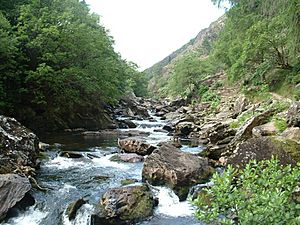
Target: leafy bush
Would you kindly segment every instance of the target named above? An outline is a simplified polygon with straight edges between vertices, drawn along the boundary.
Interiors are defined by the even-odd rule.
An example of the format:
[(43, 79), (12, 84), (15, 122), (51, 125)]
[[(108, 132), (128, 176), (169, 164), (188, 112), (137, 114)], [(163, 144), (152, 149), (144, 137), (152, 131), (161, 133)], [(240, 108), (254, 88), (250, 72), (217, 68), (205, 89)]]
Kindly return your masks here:
[(208, 189), (204, 189), (204, 192), (193, 202), (197, 207), (196, 216), (198, 219), (209, 224), (241, 224), (245, 225), (262, 224), (286, 224), (293, 225), (300, 224), (300, 209), (299, 196), (296, 200), (293, 193), (299, 184), (300, 176), (300, 164), (293, 168), (289, 166), (284, 167), (280, 165), (278, 160), (273, 159), (259, 162), (253, 161), (246, 165), (244, 170), (238, 171), (229, 165), (223, 174), (214, 173), (212, 181), (215, 185)]
[(219, 105), (220, 104), (220, 100), (221, 100), (220, 96), (211, 90), (206, 91), (202, 96), (201, 99), (204, 103), (205, 102), (211, 103), (211, 109), (215, 110)]

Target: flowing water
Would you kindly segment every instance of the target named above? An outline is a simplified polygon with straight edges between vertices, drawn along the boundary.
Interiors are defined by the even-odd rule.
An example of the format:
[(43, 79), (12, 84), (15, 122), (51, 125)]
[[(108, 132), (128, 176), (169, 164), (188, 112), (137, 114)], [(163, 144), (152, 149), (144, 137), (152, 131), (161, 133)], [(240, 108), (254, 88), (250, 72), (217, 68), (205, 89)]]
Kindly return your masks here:
[[(135, 179), (141, 182), (142, 178), (142, 171), (143, 163), (122, 163), (110, 161), (110, 157), (120, 151), (117, 146), (117, 141), (115, 137), (97, 137), (87, 138), (79, 134), (67, 133), (41, 137), (42, 141), (55, 145), (57, 147), (47, 152), (49, 158), (43, 162), (37, 176), (37, 180), (41, 186), (51, 188), (46, 193), (37, 191), (33, 193), (37, 203), (24, 212), (19, 212), (17, 216), (6, 221), (3, 225), (90, 225), (90, 216), (93, 212), (93, 207), (99, 200), (102, 194), (109, 188), (121, 186), (121, 180), (126, 179)], [(187, 225), (200, 224), (193, 217), (194, 207), (187, 201), (181, 203), (173, 191), (165, 187), (155, 187), (152, 191), (159, 199), (159, 204), (156, 208), (153, 216), (145, 221), (138, 224), (143, 225)], [(167, 141), (169, 138), (166, 133), (153, 131), (160, 128), (165, 124), (158, 117), (154, 117), (158, 122), (151, 122), (147, 120), (139, 121), (134, 121), (139, 127), (131, 130), (137, 130), (150, 132), (150, 136), (146, 137), (147, 142), (155, 145), (162, 141)], [(66, 209), (68, 204), (82, 197), (89, 199), (88, 203), (82, 206), (77, 213), (76, 217), (73, 221), (69, 221), (66, 215)], [(64, 150), (75, 151), (83, 154), (84, 158), (71, 159), (58, 156), (59, 150)], [(181, 149), (186, 152), (198, 153), (201, 149), (185, 146)]]

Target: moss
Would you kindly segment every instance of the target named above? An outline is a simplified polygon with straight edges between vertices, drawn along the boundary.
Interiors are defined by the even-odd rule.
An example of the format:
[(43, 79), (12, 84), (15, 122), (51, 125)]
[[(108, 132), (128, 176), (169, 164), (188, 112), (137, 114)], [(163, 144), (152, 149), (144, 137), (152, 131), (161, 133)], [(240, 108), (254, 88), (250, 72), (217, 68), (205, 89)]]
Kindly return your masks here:
[(300, 160), (300, 145), (295, 141), (287, 139), (275, 137), (270, 139), (276, 148), (277, 149), (282, 149), (287, 153), (297, 162), (299, 162)]
[(138, 181), (135, 179), (125, 179), (121, 181), (121, 185), (123, 186), (132, 184)]
[(38, 158), (42, 160), (45, 160), (49, 158), (47, 153), (43, 152), (39, 152)]
[(138, 221), (138, 220), (149, 216), (152, 215), (153, 211), (154, 201), (152, 196), (151, 193), (147, 190), (141, 189), (143, 190), (134, 190), (132, 193), (132, 195), (134, 195), (133, 199), (135, 199), (135, 207), (132, 207), (132, 210), (128, 211), (128, 212), (123, 214), (120, 218), (125, 221), (125, 220), (134, 221)]

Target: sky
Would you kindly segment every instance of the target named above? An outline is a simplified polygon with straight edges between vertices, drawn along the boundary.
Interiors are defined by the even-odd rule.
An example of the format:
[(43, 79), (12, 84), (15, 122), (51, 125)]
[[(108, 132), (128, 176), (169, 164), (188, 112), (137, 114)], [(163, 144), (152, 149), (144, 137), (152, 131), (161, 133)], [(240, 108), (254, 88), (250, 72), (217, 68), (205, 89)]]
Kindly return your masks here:
[(224, 14), (224, 9), (219, 9), (211, 3), (211, 0), (86, 0), (86, 3), (90, 5), (91, 11), (100, 15), (100, 23), (107, 29), (115, 42), (114, 49), (121, 54), (122, 58), (135, 63), (143, 70), (158, 62), (182, 46), (197, 35), (201, 29), (208, 27), (210, 23), (214, 21)]

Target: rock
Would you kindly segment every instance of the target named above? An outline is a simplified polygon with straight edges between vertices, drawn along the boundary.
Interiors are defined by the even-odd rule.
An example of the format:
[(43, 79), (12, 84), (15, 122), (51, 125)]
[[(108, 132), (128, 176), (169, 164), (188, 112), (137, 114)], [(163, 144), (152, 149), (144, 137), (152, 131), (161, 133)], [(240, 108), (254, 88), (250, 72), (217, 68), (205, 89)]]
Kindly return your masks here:
[(42, 142), (39, 142), (38, 147), (39, 145), (39, 150), (45, 151), (50, 148), (50, 145)]
[(252, 133), (254, 137), (271, 136), (276, 135), (279, 131), (276, 127), (274, 122), (270, 122), (266, 124), (265, 124), (255, 127), (252, 129)]
[(124, 225), (131, 224), (135, 222), (139, 221), (152, 215), (155, 202), (153, 198), (152, 194), (147, 186), (141, 185), (136, 186), (127, 186), (116, 188), (109, 189), (102, 197), (100, 201), (96, 206), (97, 210), (95, 214), (91, 217), (91, 224), (96, 225), (104, 224), (107, 225)]
[(300, 145), (296, 142), (291, 140), (273, 137), (261, 137), (259, 138), (254, 138), (250, 139), (245, 142), (238, 145), (232, 156), (229, 157), (227, 163), (239, 168), (244, 168), (249, 161), (253, 159), (260, 161), (261, 160), (271, 159), (273, 155), (276, 156), (280, 162), (280, 163), (284, 165), (289, 164), (295, 165), (300, 159)]
[(177, 124), (175, 129), (176, 131), (175, 130), (176, 135), (187, 137), (195, 128), (195, 124), (192, 122), (181, 122)]
[(67, 213), (69, 220), (71, 220), (75, 219), (77, 212), (82, 206), (82, 204), (83, 206), (86, 202), (87, 201), (82, 198), (79, 199), (70, 204), (69, 205), (67, 208)]
[(168, 125), (164, 125), (162, 128), (162, 129), (167, 131), (168, 132), (173, 132), (175, 128), (170, 125), (166, 124)]
[(287, 120), (287, 125), (291, 127), (300, 127), (300, 102), (295, 102), (297, 101), (293, 102), (288, 110), (286, 118)]
[(252, 129), (263, 124), (274, 114), (274, 110), (268, 110), (266, 111), (261, 113), (255, 116), (254, 116), (250, 119), (242, 126), (238, 129), (235, 137), (232, 141), (232, 144), (236, 144), (237, 143), (248, 139), (252, 137)]
[(113, 155), (110, 159), (111, 161), (124, 162), (134, 163), (138, 162), (142, 162), (144, 159), (144, 157), (140, 155), (133, 153), (127, 153), (125, 154), (117, 154)]
[(216, 144), (227, 138), (235, 135), (236, 134), (236, 130), (229, 127), (229, 124), (222, 124), (224, 123), (217, 125), (213, 127), (213, 128), (208, 131), (208, 135), (207, 135), (209, 140), (211, 144)]
[(136, 128), (137, 126), (135, 123), (128, 119), (122, 121), (130, 128)]
[(31, 197), (31, 201), (27, 202), (28, 201), (22, 202), (22, 200), (30, 193), (28, 193), (31, 189), (31, 185), (28, 179), (29, 178), (18, 176), (20, 175), (12, 174), (6, 174), (4, 175), (0, 175), (0, 221), (4, 219), (9, 210), (18, 205), (18, 204), (22, 204), (22, 206), (26, 206), (33, 205), (34, 201), (32, 203), (32, 199)]
[(283, 137), (287, 139), (290, 139), (295, 141), (299, 143), (300, 143), (300, 128), (298, 127), (289, 127), (291, 128), (287, 128), (281, 135)]
[(248, 104), (248, 102), (245, 96), (244, 95), (240, 95), (236, 100), (234, 104), (233, 109), (234, 113), (237, 115), (241, 114), (244, 110), (245, 111), (246, 108)]
[(72, 158), (80, 158), (84, 157), (81, 153), (73, 152), (72, 152), (63, 151), (59, 153), (60, 158), (61, 157)]
[(227, 151), (227, 147), (228, 145), (226, 144), (222, 144), (224, 145), (220, 145), (206, 146), (208, 147), (204, 149), (200, 154), (202, 156), (208, 157), (209, 159), (218, 160), (219, 160), (219, 158)]
[(16, 173), (14, 172), (23, 173), (27, 172), (22, 169), (23, 168), (31, 167), (35, 169), (38, 165), (37, 161), (39, 154), (39, 141), (36, 135), (29, 130), (18, 122), (15, 119), (3, 116), (0, 116), (0, 174), (11, 173)]
[(191, 198), (193, 200), (197, 199), (198, 196), (204, 194), (203, 191), (203, 189), (207, 189), (213, 186), (213, 182), (207, 182), (209, 183), (202, 184), (198, 184), (192, 187), (189, 193), (189, 195)]
[(148, 155), (152, 153), (156, 147), (153, 146), (149, 144), (145, 143), (140, 140), (135, 139), (131, 138), (127, 138), (125, 139), (119, 140), (118, 143), (119, 147), (126, 152), (131, 153), (135, 153), (143, 156)]
[(208, 164), (208, 160), (189, 153), (182, 152), (171, 144), (163, 144), (160, 148), (156, 150), (149, 156), (145, 160), (145, 161), (142, 173), (143, 180), (147, 181), (151, 184), (156, 185), (164, 185), (168, 186), (175, 191), (175, 193), (179, 196), (180, 200), (186, 199), (188, 192), (190, 187), (194, 185), (202, 182), (206, 180), (211, 174), (213, 170)]

